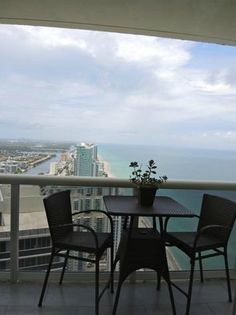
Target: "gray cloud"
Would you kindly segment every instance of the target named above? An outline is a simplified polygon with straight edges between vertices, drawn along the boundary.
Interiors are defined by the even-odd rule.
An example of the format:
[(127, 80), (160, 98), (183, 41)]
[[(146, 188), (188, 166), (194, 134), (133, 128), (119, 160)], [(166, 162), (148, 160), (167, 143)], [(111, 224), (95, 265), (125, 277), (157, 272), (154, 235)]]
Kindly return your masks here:
[[(220, 46), (221, 54), (214, 53), (211, 45), (207, 56), (214, 60), (207, 64), (202, 54), (206, 52), (208, 46), (180, 40), (162, 39), (151, 37), (76, 30), (0, 25), (1, 48), (0, 53), (1, 62), (0, 81), (0, 132), (6, 137), (25, 137), (76, 141), (80, 139), (97, 142), (174, 144), (200, 146), (214, 146), (221, 143), (223, 147), (236, 148), (234, 140), (236, 117), (234, 104), (236, 99), (235, 58), (226, 58), (222, 62), (222, 51), (231, 56), (233, 49)], [(219, 47), (214, 44), (214, 52)]]

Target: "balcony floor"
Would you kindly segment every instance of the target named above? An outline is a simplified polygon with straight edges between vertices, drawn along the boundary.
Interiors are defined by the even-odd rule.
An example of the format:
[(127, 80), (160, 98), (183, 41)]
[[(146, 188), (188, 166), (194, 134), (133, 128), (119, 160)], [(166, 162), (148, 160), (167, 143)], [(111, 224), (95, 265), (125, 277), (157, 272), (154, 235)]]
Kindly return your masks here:
[[(68, 283), (65, 278), (65, 282), (61, 287), (56, 283), (50, 283), (46, 292), (43, 307), (38, 309), (37, 305), (42, 283), (40, 281), (34, 282), (23, 282), (16, 284), (10, 284), (7, 282), (0, 283), (0, 315), (36, 315), (34, 314), (60, 315), (64, 314), (69, 315), (94, 315), (94, 290), (92, 284), (84, 284)], [(169, 299), (168, 291), (165, 283), (162, 283), (162, 287), (160, 291), (156, 291), (154, 282), (142, 283), (138, 282), (134, 284), (125, 283), (122, 289), (117, 312), (117, 315), (152, 315), (156, 314), (160, 315), (164, 315), (172, 314)], [(227, 292), (225, 280), (206, 280), (204, 284), (200, 284), (197, 280), (194, 285), (191, 311), (191, 315), (199, 314), (202, 315), (210, 315), (214, 314), (221, 315), (232, 315), (232, 303), (227, 303)], [(100, 315), (110, 315), (112, 312), (112, 307), (115, 295), (105, 292), (100, 305)], [(184, 296), (173, 288), (178, 315), (183, 315), (185, 311), (186, 300)], [(187, 288), (187, 281), (178, 282), (182, 288)], [(235, 287), (236, 281), (232, 281), (232, 287)]]

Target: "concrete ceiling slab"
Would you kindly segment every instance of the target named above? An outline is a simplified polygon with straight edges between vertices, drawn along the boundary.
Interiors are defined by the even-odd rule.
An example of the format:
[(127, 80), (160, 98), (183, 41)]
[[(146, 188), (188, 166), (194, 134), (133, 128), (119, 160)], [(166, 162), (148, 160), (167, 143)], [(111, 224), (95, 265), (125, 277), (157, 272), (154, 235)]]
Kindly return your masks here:
[(107, 31), (168, 37), (223, 44), (236, 45), (236, 1), (232, 0), (122, 0), (29, 0), (0, 0), (0, 23), (62, 27)]

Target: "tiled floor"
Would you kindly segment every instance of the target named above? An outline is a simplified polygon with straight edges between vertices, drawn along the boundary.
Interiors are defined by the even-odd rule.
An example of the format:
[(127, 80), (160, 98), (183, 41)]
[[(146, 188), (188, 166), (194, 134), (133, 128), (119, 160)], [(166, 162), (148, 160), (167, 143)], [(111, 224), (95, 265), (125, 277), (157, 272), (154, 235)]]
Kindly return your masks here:
[[(66, 282), (61, 286), (55, 283), (50, 283), (46, 293), (44, 302), (42, 308), (38, 308), (37, 304), (41, 288), (41, 282), (23, 282), (18, 284), (0, 283), (0, 315), (53, 315), (55, 314), (60, 315), (64, 314), (69, 315), (94, 315), (94, 294), (93, 285), (85, 284), (68, 283)], [(156, 291), (155, 287), (155, 283), (144, 283), (128, 284), (128, 283), (123, 286), (116, 315), (167, 315), (172, 314), (168, 291), (164, 282), (160, 291)], [(208, 280), (203, 285), (196, 281), (194, 285), (191, 309), (191, 315), (232, 315), (232, 303), (227, 303), (227, 291), (225, 281)], [(115, 295), (105, 292), (100, 305), (100, 315), (111, 315)], [(184, 315), (186, 300), (184, 296), (174, 289), (175, 302), (178, 315)], [(179, 282), (182, 288), (187, 288), (187, 282)], [(233, 281), (233, 288), (236, 283)]]

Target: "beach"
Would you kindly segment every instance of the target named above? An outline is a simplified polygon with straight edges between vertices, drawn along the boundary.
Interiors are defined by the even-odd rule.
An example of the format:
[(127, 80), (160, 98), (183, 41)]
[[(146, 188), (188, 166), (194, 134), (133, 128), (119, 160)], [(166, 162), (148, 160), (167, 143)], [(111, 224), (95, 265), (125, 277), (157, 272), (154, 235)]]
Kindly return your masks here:
[(109, 162), (105, 160), (99, 155), (98, 154), (98, 158), (99, 162), (103, 163), (103, 167), (104, 173), (106, 173), (108, 177), (114, 178), (115, 176), (112, 174), (111, 169)]

